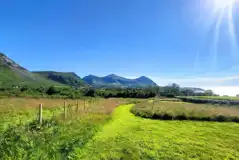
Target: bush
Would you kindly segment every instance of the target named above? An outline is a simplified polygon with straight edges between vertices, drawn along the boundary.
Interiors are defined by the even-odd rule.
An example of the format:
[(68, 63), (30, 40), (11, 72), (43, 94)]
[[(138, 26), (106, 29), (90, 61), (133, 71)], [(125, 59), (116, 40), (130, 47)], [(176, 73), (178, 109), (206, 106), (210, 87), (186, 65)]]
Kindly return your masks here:
[(54, 86), (52, 86), (45, 92), (49, 95), (51, 95), (60, 93), (60, 89)]
[(20, 90), (22, 91), (20, 92), (24, 92), (28, 90), (28, 86), (24, 86), (23, 87), (22, 86)]
[(170, 98), (175, 98), (175, 94), (169, 93), (168, 95), (167, 93), (165, 97)]
[(90, 89), (85, 91), (85, 96), (87, 96), (94, 97), (95, 95), (95, 90), (94, 89)]

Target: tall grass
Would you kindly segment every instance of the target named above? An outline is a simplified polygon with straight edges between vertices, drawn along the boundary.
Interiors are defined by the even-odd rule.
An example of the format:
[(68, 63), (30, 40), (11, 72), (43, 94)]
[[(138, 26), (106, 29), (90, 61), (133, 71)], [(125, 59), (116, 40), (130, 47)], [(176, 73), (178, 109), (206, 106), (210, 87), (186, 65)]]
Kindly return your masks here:
[(193, 98), (208, 99), (223, 100), (232, 100), (239, 101), (239, 97), (224, 96), (192, 96), (188, 98)]
[[(85, 101), (83, 100), (78, 100), (79, 106), (77, 110), (76, 101), (71, 100), (67, 100), (67, 118), (64, 120), (63, 109), (64, 100), (58, 99), (27, 99), (14, 98), (10, 99), (0, 99), (0, 159), (70, 159), (74, 158), (74, 153), (73, 155), (74, 148), (81, 148), (100, 129), (102, 125), (106, 123), (110, 118), (110, 114), (115, 107), (121, 103), (120, 100), (114, 99), (105, 100), (103, 99), (97, 100), (93, 99)], [(39, 103), (43, 103), (43, 123), (40, 125), (37, 120), (37, 108)]]
[(146, 118), (156, 119), (171, 120), (189, 120), (208, 121), (229, 122), (239, 122), (239, 108), (235, 107), (222, 106), (209, 104), (196, 104), (181, 102), (164, 102), (160, 101), (160, 102), (149, 103), (149, 102), (140, 103), (134, 106), (131, 110), (131, 112), (138, 116), (140, 116)]
[(188, 96), (190, 97), (177, 97), (180, 99), (185, 102), (195, 103), (200, 104), (206, 104), (208, 103), (213, 104), (228, 105), (239, 106), (239, 101), (238, 97), (227, 97), (211, 96), (196, 96), (192, 97)]

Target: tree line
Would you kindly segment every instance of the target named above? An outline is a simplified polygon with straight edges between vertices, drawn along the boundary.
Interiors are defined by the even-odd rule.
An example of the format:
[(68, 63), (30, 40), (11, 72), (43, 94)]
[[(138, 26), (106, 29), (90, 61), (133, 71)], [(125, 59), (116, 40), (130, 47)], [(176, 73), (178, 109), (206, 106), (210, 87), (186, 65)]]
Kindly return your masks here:
[(195, 93), (192, 89), (188, 88), (182, 88), (178, 85), (174, 83), (171, 85), (159, 87), (139, 88), (92, 88), (90, 87), (80, 88), (65, 86), (54, 86), (46, 87), (42, 86), (38, 87), (30, 87), (26, 85), (24, 86), (19, 87), (15, 86), (9, 87), (8, 88), (0, 87), (0, 96), (11, 96), (22, 97), (26, 96), (45, 97), (59, 97), (74, 98), (78, 98), (86, 96), (93, 97), (99, 97), (108, 98), (112, 97), (133, 98), (150, 98), (158, 96), (165, 97), (173, 98), (177, 96), (217, 96), (210, 90), (208, 90), (202, 93)]

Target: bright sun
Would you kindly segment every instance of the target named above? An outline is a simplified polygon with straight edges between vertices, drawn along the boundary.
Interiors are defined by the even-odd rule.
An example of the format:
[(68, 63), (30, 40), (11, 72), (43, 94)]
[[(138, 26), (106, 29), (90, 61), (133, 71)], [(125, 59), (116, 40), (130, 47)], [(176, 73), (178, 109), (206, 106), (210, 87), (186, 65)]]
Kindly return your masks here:
[(224, 9), (230, 7), (232, 7), (236, 0), (213, 0), (213, 4), (216, 10), (219, 10)]

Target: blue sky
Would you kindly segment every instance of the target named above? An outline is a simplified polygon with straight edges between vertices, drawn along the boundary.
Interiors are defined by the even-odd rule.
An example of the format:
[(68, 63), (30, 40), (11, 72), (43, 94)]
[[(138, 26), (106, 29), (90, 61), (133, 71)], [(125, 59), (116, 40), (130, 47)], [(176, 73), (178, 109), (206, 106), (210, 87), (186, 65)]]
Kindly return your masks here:
[[(46, 0), (38, 1), (26, 0), (22, 1), (16, 0), (0, 1), (1, 8), (0, 13), (1, 26), (0, 24), (0, 52), (2, 52), (23, 66), (30, 70), (41, 70), (70, 71), (75, 72), (81, 77), (91, 74), (102, 76), (112, 73), (128, 77), (137, 77), (142, 75), (150, 77), (159, 84), (165, 85), (172, 82), (176, 82), (184, 86), (190, 86), (210, 88), (239, 86), (239, 79), (238, 75), (239, 67), (239, 54), (232, 40), (228, 31), (227, 18), (224, 14), (219, 30), (218, 39), (215, 43), (216, 27), (219, 14), (213, 14), (212, 9), (216, 7), (212, 5), (205, 5), (209, 0), (104, 0), (89, 0), (85, 1), (73, 0), (69, 1), (57, 0)], [(239, 25), (236, 11), (233, 12), (235, 32), (234, 38), (238, 36), (236, 28)]]

